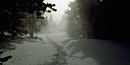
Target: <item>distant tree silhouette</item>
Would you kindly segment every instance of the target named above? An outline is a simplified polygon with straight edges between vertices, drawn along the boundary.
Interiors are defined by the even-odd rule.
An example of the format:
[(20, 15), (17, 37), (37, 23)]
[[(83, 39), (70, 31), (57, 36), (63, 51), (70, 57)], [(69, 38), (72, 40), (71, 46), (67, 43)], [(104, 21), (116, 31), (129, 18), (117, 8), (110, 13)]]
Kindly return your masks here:
[(50, 32), (54, 32), (56, 29), (56, 25), (57, 27), (56, 22), (55, 23), (52, 15), (51, 13), (50, 16), (48, 20), (48, 25), (47, 25), (49, 33)]

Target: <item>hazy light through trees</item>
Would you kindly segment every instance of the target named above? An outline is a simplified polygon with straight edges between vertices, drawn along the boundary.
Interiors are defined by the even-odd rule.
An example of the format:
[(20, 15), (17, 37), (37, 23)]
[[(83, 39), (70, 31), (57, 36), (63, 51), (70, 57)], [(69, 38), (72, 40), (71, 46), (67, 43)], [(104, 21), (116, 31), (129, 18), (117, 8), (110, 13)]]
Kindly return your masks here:
[[(69, 1), (71, 1), (71, 2), (75, 0), (46, 0), (44, 1), (50, 3), (55, 3), (56, 5), (56, 7), (55, 7), (57, 10), (57, 12), (51, 12), (52, 15), (54, 19), (55, 22), (56, 20), (59, 24), (60, 20), (61, 22), (62, 16), (64, 13), (66, 9), (67, 11), (68, 7)], [(44, 17), (45, 16), (48, 16), (49, 18), (50, 14), (49, 13), (45, 13)]]

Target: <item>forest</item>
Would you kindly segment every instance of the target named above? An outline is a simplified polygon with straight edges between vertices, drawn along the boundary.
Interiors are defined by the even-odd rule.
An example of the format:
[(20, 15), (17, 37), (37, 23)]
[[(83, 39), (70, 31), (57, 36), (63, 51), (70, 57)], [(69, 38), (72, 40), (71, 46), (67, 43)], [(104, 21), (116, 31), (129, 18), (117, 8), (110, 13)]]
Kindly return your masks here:
[[(71, 38), (72, 37), (81, 37), (89, 39), (100, 39), (117, 40), (128, 41), (129, 39), (130, 34), (129, 30), (128, 9), (128, 4), (126, 1), (116, 0), (112, 1), (114, 0), (75, 0), (74, 2), (70, 2), (68, 6), (70, 7), (68, 8), (70, 9), (66, 10), (66, 14), (70, 15), (69, 16), (68, 19), (69, 21), (67, 26), (68, 30), (67, 31)], [(6, 33), (10, 34), (12, 39), (13, 39), (17, 36), (19, 36), (24, 35), (29, 33), (31, 38), (32, 37), (33, 37), (34, 32), (36, 32), (40, 31), (40, 27), (37, 26), (35, 20), (41, 19), (45, 19), (45, 18), (41, 16), (45, 12), (57, 11), (56, 10), (55, 8), (52, 8), (56, 5), (54, 4), (48, 3), (44, 3), (44, 1), (42, 0), (12, 0), (8, 1), (2, 1), (0, 4), (0, 16), (1, 20), (0, 27), (0, 40), (2, 40), (9, 36), (5, 35)], [(48, 6), (51, 10), (46, 10)], [(44, 22), (41, 23), (44, 25)]]
[[(13, 0), (5, 1), (5, 0), (1, 2), (0, 5), (0, 16), (1, 20), (0, 27), (0, 40), (3, 40), (9, 37), (10, 35), (13, 40), (16, 36), (19, 36), (24, 35), (29, 33), (31, 38), (32, 37), (33, 37), (34, 32), (37, 32), (41, 29), (37, 27), (39, 26), (35, 24), (38, 23), (36, 22), (39, 18), (39, 20), (43, 19), (41, 20), (45, 19), (46, 21), (46, 18), (42, 17), (42, 15), (44, 12), (48, 12), (50, 13), (51, 11), (52, 10), (52, 11), (56, 11), (56, 9), (52, 7), (56, 6), (54, 5), (56, 4), (47, 3), (43, 3), (43, 0)], [(47, 22), (42, 22), (40, 23), (44, 25)], [(48, 10), (47, 9), (46, 11), (47, 7), (51, 9), (51, 10)], [(5, 33), (9, 34), (8, 36), (6, 35), (5, 34)]]
[[(54, 3), (45, 3), (45, 1), (52, 1), (50, 0), (2, 0), (0, 3), (0, 20), (1, 18), (0, 25), (0, 65), (130, 65), (130, 43), (129, 39), (130, 35), (129, 27), (130, 29), (129, 20), (129, 2), (121, 0), (75, 0), (73, 1), (69, 0), (65, 0), (61, 1), (56, 4)], [(65, 1), (67, 4), (67, 1), (69, 1), (68, 5), (68, 9), (65, 10), (63, 16), (60, 12), (62, 18), (58, 25), (57, 21), (61, 19), (55, 19), (54, 14), (55, 13), (51, 14), (50, 13), (54, 12), (61, 11), (54, 7), (58, 4), (62, 3), (61, 9), (65, 9), (63, 8)], [(44, 16), (46, 12), (50, 14), (48, 18), (48, 16)], [(60, 18), (59, 14), (55, 17)]]
[(129, 41), (130, 34), (129, 29), (129, 20), (128, 16), (129, 11), (128, 6), (129, 6), (127, 1), (117, 0), (75, 0), (74, 2), (70, 2), (69, 6), (70, 10), (68, 10), (65, 12), (69, 15), (68, 20), (69, 20), (68, 25), (68, 30), (67, 30), (69, 35), (73, 37), (81, 37), (89, 39), (103, 39), (108, 40), (125, 41)]

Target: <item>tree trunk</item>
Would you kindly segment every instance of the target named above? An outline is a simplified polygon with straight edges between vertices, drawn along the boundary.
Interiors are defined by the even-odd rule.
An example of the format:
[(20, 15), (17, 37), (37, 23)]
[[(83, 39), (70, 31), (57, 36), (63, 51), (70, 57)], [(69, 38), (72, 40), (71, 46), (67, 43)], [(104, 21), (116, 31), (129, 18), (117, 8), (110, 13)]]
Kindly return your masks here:
[(33, 26), (31, 22), (30, 27), (30, 37), (33, 37), (34, 35)]
[(29, 23), (30, 29), (29, 27), (30, 31), (30, 37), (32, 38), (34, 35), (33, 24), (33, 23), (31, 19), (31, 14), (29, 14), (29, 19), (30, 25)]

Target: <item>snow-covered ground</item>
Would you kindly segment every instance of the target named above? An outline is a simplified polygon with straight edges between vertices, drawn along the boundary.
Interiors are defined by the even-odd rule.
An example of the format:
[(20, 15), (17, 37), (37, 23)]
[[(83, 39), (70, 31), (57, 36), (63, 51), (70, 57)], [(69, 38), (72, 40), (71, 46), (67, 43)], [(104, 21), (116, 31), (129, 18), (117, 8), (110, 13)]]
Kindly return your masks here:
[[(118, 44), (119, 42), (104, 40), (85, 39), (77, 38), (69, 38), (67, 34), (64, 32), (57, 32), (55, 33), (41, 34), (37, 34), (37, 36), (41, 38), (39, 39), (32, 39), (26, 38), (22, 40), (16, 40), (9, 43), (11, 47), (3, 49), (6, 51), (5, 53), (0, 56), (2, 57), (4, 57), (10, 55), (14, 56), (8, 61), (2, 64), (5, 65), (130, 65), (130, 50), (129, 46), (121, 45)], [(44, 41), (40, 40), (41, 39), (45, 40)]]

